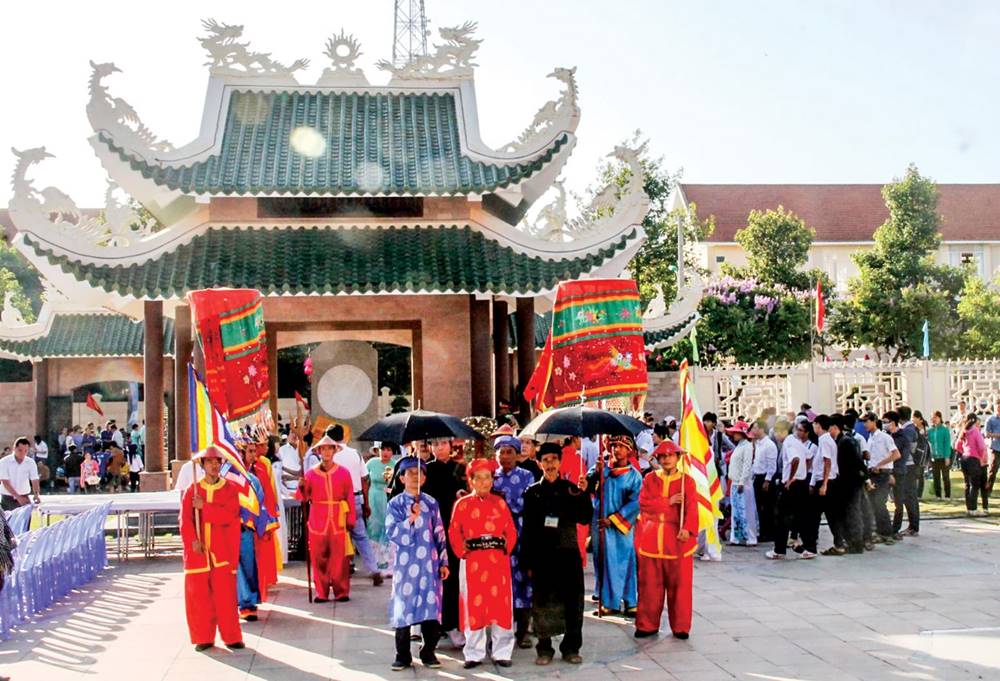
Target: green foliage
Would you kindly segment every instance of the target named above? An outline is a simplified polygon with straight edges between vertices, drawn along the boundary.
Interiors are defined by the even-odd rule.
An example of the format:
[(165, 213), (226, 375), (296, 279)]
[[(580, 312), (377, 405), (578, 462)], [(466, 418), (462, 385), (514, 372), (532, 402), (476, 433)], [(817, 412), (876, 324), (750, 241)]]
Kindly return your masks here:
[(847, 346), (872, 346), (880, 357), (885, 353), (892, 359), (904, 359), (922, 354), (922, 329), (925, 319), (930, 323), (933, 356), (947, 356), (956, 351), (960, 334), (958, 323), (957, 304), (964, 282), (964, 274), (956, 268), (935, 264), (933, 256), (940, 243), (937, 188), (933, 181), (920, 175), (916, 167), (911, 165), (903, 178), (885, 186), (882, 192), (890, 217), (874, 233), (874, 249), (854, 254), (860, 275), (849, 282), (851, 297), (831, 321), (831, 330), (837, 340)]
[(15, 295), (13, 302), (14, 306), (20, 311), (25, 321), (29, 323), (35, 320), (43, 302), (43, 289), (41, 279), (36, 269), (12, 246), (4, 240), (0, 240), (0, 301), (2, 301), (8, 290), (13, 290)]
[(401, 394), (397, 394), (393, 398), (390, 404), (391, 413), (402, 413), (408, 411), (410, 408), (410, 403), (408, 399)]
[(962, 354), (969, 357), (985, 358), (1000, 357), (1000, 289), (1000, 275), (995, 279), (991, 288), (978, 276), (970, 275), (966, 280), (957, 308), (959, 317), (964, 328), (960, 348)]
[(763, 211), (752, 210), (748, 218), (747, 226), (736, 233), (735, 238), (745, 251), (747, 258), (747, 269), (750, 275), (762, 282), (773, 284), (782, 284), (790, 287), (804, 289), (812, 287), (812, 282), (807, 274), (798, 269), (807, 263), (809, 249), (815, 236), (815, 231), (796, 215), (780, 206), (776, 209)]
[[(714, 221), (698, 219), (695, 206), (691, 206), (690, 214), (682, 210), (670, 211), (670, 196), (680, 175), (666, 170), (663, 157), (653, 158), (643, 151), (640, 162), (644, 175), (644, 189), (650, 200), (650, 208), (642, 224), (647, 238), (627, 268), (638, 286), (643, 307), (658, 294), (658, 289), (662, 288), (667, 305), (677, 297), (677, 229), (683, 229), (686, 243), (703, 240), (714, 230)], [(589, 189), (585, 198), (579, 202), (584, 213), (601, 188), (612, 181), (622, 187), (627, 183), (631, 172), (627, 166), (617, 160), (601, 164), (598, 170), (599, 186)], [(685, 249), (685, 268), (692, 270), (699, 268), (699, 263), (691, 249)], [(622, 143), (632, 148), (641, 148), (641, 131), (636, 131), (632, 138)]]

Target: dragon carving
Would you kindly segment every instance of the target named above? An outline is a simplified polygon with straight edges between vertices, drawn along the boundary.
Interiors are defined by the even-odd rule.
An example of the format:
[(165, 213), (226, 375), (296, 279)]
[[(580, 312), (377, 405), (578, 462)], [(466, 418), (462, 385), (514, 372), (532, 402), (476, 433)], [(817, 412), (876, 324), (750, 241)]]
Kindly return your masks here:
[(38, 190), (27, 174), (31, 166), (53, 156), (43, 146), (22, 151), (12, 148), (17, 161), (12, 177), (13, 195), (9, 203), (10, 216), (18, 229), (40, 233), (51, 231), (76, 240), (81, 238), (93, 245), (119, 247), (133, 245), (136, 240), (152, 233), (152, 229), (128, 203), (120, 201), (114, 196), (118, 186), (109, 181), (105, 196), (105, 206), (99, 215), (85, 215), (68, 195), (53, 186)]
[(107, 130), (113, 137), (117, 145), (138, 150), (149, 150), (159, 152), (170, 151), (173, 147), (168, 141), (159, 139), (143, 124), (134, 108), (121, 98), (112, 97), (103, 81), (107, 76), (122, 71), (112, 63), (97, 63), (90, 61), (92, 72), (89, 83), (90, 99), (87, 106), (87, 114), (94, 131)]
[(417, 79), (463, 78), (472, 76), (474, 67), (478, 66), (473, 59), (482, 41), (471, 37), (478, 25), (474, 22), (466, 22), (460, 26), (440, 28), (439, 33), (444, 43), (435, 45), (435, 54), (418, 57), (402, 67), (396, 67), (388, 60), (380, 60), (377, 64), (379, 69), (390, 72), (393, 78), (402, 80)]
[(620, 160), (629, 170), (624, 186), (620, 186), (613, 177), (598, 193), (584, 211), (585, 215), (569, 220), (566, 213), (566, 195), (561, 182), (552, 183), (558, 194), (553, 202), (543, 208), (534, 222), (525, 223), (523, 229), (537, 238), (549, 241), (571, 241), (602, 233), (611, 227), (620, 224), (623, 215), (636, 222), (641, 221), (648, 206), (648, 199), (643, 188), (644, 176), (640, 160), (647, 147), (644, 143), (636, 149), (620, 144), (608, 156)]
[(275, 76), (292, 78), (294, 73), (309, 66), (309, 59), (299, 59), (287, 66), (271, 58), (271, 54), (251, 51), (249, 42), (240, 42), (243, 32), (243, 25), (222, 24), (213, 19), (202, 20), (202, 26), (209, 33), (198, 41), (209, 54), (210, 60), (206, 63), (212, 75), (231, 76)]
[(562, 82), (565, 86), (558, 99), (550, 101), (543, 105), (535, 115), (530, 125), (513, 141), (503, 146), (500, 150), (509, 153), (514, 153), (529, 149), (534, 149), (557, 129), (560, 123), (565, 124), (572, 118), (579, 115), (579, 109), (577, 105), (578, 91), (575, 78), (576, 67), (570, 68), (559, 67), (547, 76)]

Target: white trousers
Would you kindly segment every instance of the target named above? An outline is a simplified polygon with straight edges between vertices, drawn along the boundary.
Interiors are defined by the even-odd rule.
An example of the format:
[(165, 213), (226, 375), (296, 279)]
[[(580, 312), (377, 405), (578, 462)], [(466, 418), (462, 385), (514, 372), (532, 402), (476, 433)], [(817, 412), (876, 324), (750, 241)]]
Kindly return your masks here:
[(464, 660), (469, 661), (482, 661), (486, 658), (487, 630), (491, 630), (492, 646), (492, 656), (493, 661), (502, 660), (511, 660), (515, 641), (514, 630), (500, 627), (495, 624), (476, 630), (465, 630), (466, 643), (463, 650)]

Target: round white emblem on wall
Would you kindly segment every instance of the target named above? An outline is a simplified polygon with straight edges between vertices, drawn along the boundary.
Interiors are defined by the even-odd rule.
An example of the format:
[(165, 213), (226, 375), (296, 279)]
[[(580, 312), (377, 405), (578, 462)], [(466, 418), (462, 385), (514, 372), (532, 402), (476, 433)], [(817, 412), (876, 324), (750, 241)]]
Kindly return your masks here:
[(354, 365), (342, 364), (334, 367), (325, 372), (319, 381), (317, 390), (319, 403), (325, 412), (334, 418), (351, 419), (364, 414), (374, 395), (373, 383), (364, 371)]

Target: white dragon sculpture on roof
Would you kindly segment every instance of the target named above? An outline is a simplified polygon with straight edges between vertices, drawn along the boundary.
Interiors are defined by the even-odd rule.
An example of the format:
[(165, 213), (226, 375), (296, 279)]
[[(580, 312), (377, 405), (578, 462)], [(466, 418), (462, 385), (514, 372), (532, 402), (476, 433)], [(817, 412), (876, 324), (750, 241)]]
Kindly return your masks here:
[(377, 64), (379, 69), (390, 72), (393, 78), (401, 80), (422, 79), (444, 79), (472, 77), (474, 67), (479, 66), (472, 60), (483, 40), (471, 38), (478, 25), (474, 22), (467, 22), (459, 26), (439, 28), (439, 34), (445, 42), (441, 44), (436, 44), (434, 54), (421, 56), (401, 67), (396, 67), (388, 60), (380, 60)]
[(229, 76), (272, 76), (293, 78), (294, 73), (309, 66), (309, 59), (298, 59), (287, 66), (273, 59), (270, 53), (252, 52), (249, 42), (239, 42), (245, 28), (241, 25), (233, 25), (221, 23), (213, 19), (202, 20), (202, 26), (209, 33), (204, 37), (199, 39), (200, 44), (209, 54), (210, 60), (206, 63), (212, 75)]

